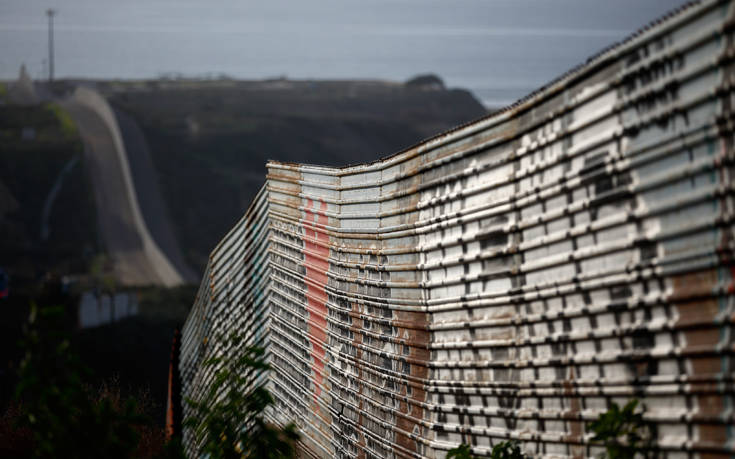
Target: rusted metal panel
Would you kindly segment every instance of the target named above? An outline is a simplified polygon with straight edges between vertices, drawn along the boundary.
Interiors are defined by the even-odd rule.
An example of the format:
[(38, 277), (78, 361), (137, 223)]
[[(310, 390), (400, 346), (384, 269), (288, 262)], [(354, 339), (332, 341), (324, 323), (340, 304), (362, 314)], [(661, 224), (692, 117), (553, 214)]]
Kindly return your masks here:
[[(267, 384), (278, 406), (270, 415), (275, 422), (296, 421), (310, 453), (319, 457), (444, 457), (448, 449), (467, 442), (478, 455), (488, 454), (496, 442), (516, 438), (530, 455), (585, 457), (599, 452), (585, 426), (614, 402), (638, 398), (646, 408), (645, 417), (656, 424), (657, 442), (667, 457), (734, 454), (733, 415), (732, 325), (735, 309), (733, 143), (734, 3), (712, 0), (694, 3), (648, 27), (510, 107), (377, 162), (337, 169), (269, 161), (267, 182), (243, 218), (213, 252), (196, 301), (182, 333), (180, 370), (184, 397), (197, 397), (208, 386), (213, 370), (201, 364), (208, 356), (234, 354), (219, 338), (234, 331), (245, 335), (246, 342), (266, 347), (273, 371), (253, 384)], [(196, 456), (197, 444), (185, 430), (186, 450)]]

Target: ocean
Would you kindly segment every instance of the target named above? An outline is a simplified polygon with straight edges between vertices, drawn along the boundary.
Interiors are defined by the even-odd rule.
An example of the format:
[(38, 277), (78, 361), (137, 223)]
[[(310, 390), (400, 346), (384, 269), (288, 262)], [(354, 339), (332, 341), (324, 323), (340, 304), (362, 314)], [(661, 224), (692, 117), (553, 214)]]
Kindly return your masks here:
[(683, 2), (679, 0), (468, 0), (271, 0), (267, 1), (227, 0), (1, 0), (0, 11), (0, 79), (15, 78), (23, 62), (34, 79), (48, 76), (46, 8), (55, 7), (55, 74), (57, 78), (137, 79), (170, 76), (257, 79), (280, 77), (296, 79), (377, 79), (403, 81), (419, 74), (434, 73), (441, 77), (447, 86), (469, 89), (488, 107), (500, 107), (514, 101)]

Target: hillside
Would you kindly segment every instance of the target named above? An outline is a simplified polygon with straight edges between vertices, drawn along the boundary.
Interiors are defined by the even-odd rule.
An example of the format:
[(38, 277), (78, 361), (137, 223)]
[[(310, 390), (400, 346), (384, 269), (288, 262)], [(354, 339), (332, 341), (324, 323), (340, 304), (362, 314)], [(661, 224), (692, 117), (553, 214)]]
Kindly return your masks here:
[(269, 159), (336, 166), (373, 160), (400, 150), (432, 135), (485, 114), (485, 109), (465, 90), (446, 90), (432, 78), (429, 85), (414, 80), (408, 84), (376, 81), (210, 81), (105, 82), (97, 85), (117, 110), (132, 117), (140, 127), (148, 144), (164, 198), (168, 205), (177, 239), (182, 245), (186, 261), (198, 271), (202, 269), (213, 246), (244, 212), (264, 180), (265, 162)]
[(0, 105), (0, 169), (0, 255), (0, 266), (11, 274), (13, 285), (34, 282), (48, 274), (60, 275), (86, 271), (86, 265), (97, 248), (94, 211), (87, 170), (81, 154), (82, 146), (74, 127), (66, 114), (55, 103), (30, 106)]
[[(63, 99), (81, 85), (98, 88), (111, 101), (120, 126), (146, 223), (167, 254), (177, 241), (187, 262), (196, 272), (191, 277), (198, 278), (212, 248), (242, 215), (264, 179), (266, 159), (336, 165), (368, 161), (397, 151), (422, 139), (484, 114), (484, 109), (467, 91), (443, 89), (434, 79), (406, 84), (379, 82), (302, 82), (164, 81), (120, 82), (58, 81), (52, 91)], [(80, 295), (86, 289), (97, 292), (122, 288), (120, 279), (114, 279), (110, 249), (101, 230), (97, 203), (101, 195), (99, 170), (90, 159), (89, 142), (84, 142), (84, 130), (73, 121), (67, 98), (57, 104), (27, 98), (21, 104), (8, 96), (7, 85), (0, 84), (0, 193), (0, 267), (10, 276), (10, 296), (0, 301), (7, 314), (0, 327), (0, 410), (12, 392), (19, 354), (17, 344), (30, 303), (66, 305), (73, 329)], [(84, 361), (95, 370), (97, 381), (118, 375), (121, 384), (134, 390), (149, 389), (157, 405), (155, 417), (162, 420), (170, 339), (175, 325), (183, 320), (193, 300), (193, 286), (172, 290), (135, 288), (140, 300), (140, 316), (75, 334)], [(78, 281), (68, 288), (60, 283), (67, 274)], [(51, 95), (48, 87), (36, 85), (40, 93)], [(157, 184), (161, 200), (154, 195)], [(102, 136), (92, 133), (96, 143)]]

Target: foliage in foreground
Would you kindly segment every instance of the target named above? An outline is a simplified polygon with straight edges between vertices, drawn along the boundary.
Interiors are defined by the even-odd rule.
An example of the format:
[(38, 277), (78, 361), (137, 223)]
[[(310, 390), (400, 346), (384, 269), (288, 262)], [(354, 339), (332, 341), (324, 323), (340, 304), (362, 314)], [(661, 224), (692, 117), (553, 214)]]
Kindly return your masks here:
[[(202, 453), (213, 459), (248, 458), (279, 459), (295, 457), (297, 443), (299, 436), (293, 423), (281, 428), (268, 423), (264, 419), (265, 410), (275, 402), (268, 391), (260, 385), (252, 386), (259, 376), (271, 368), (264, 360), (264, 349), (251, 347), (245, 349), (239, 357), (230, 359), (219, 357), (209, 359), (203, 364), (214, 369), (213, 384), (200, 400), (186, 399), (188, 403), (195, 413), (184, 421), (184, 425), (192, 429)], [(227, 341), (226, 349), (239, 349), (243, 341), (234, 333)]]
[(646, 458), (656, 457), (655, 451), (652, 451), (652, 437), (650, 428), (644, 420), (642, 411), (635, 412), (639, 401), (633, 398), (621, 409), (617, 404), (613, 402), (607, 412), (601, 414), (598, 419), (588, 425), (588, 430), (594, 432), (593, 442), (603, 443), (607, 452), (604, 456), (610, 459), (623, 459), (632, 458), (639, 454)]
[[(587, 429), (595, 434), (590, 441), (603, 445), (607, 451), (601, 457), (611, 459), (630, 459), (638, 455), (648, 459), (656, 457), (650, 427), (643, 418), (643, 410), (636, 411), (638, 404), (638, 399), (632, 399), (621, 409), (618, 404), (613, 402), (608, 410), (600, 415), (596, 421), (588, 424)], [(517, 441), (507, 441), (499, 443), (494, 446), (490, 457), (494, 459), (519, 459), (524, 458)], [(469, 445), (463, 444), (447, 453), (446, 459), (474, 459)]]
[[(522, 459), (524, 456), (521, 451), (519, 444), (516, 440), (511, 440), (498, 443), (492, 449), (490, 457), (493, 459)], [(471, 449), (469, 445), (465, 444), (461, 444), (461, 445), (448, 451), (446, 459), (473, 459), (476, 457), (471, 454)]]
[(157, 453), (148, 449), (157, 443), (160, 447), (162, 439), (134, 398), (122, 398), (118, 383), (106, 384), (94, 390), (84, 383), (90, 372), (71, 349), (63, 307), (39, 308), (32, 304), (30, 317), (25, 329), (22, 345), (24, 356), (19, 369), (19, 382), (16, 389), (15, 421), (17, 432), (23, 432), (30, 437), (31, 455), (37, 458), (63, 457), (68, 458), (88, 458), (93, 457), (122, 458), (149, 456)]

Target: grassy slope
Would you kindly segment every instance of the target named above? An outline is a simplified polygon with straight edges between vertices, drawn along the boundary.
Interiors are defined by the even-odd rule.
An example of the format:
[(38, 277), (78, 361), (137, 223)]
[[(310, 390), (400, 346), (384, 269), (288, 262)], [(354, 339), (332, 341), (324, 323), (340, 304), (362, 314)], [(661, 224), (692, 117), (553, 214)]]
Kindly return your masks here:
[(242, 214), (263, 182), (265, 174), (264, 164), (269, 159), (338, 166), (374, 160), (397, 151), (449, 128), (483, 115), (484, 108), (466, 91), (424, 91), (399, 84), (368, 82), (277, 82), (242, 82), (154, 85), (107, 87), (113, 104), (133, 116), (141, 126), (149, 143), (162, 188), (188, 262), (200, 272), (206, 263), (210, 250)]
[[(95, 248), (96, 235), (93, 199), (82, 156), (82, 145), (73, 127), (58, 108), (50, 104), (29, 107), (0, 106), (0, 181), (4, 186), (0, 192), (11, 195), (3, 198), (17, 202), (17, 207), (0, 218), (0, 265), (10, 273), (13, 284), (31, 282), (49, 272), (60, 274), (86, 271), (86, 258)], [(65, 177), (61, 188), (52, 207), (49, 222), (50, 234), (47, 240), (42, 240), (40, 232), (44, 202), (63, 168), (74, 157), (79, 157), (78, 161)], [(35, 132), (33, 138), (23, 138), (23, 130)]]
[[(28, 107), (0, 105), (0, 201), (5, 205), (0, 211), (0, 266), (10, 275), (10, 296), (0, 301), (3, 318), (0, 322), (0, 407), (13, 393), (14, 375), (20, 352), (17, 345), (30, 303), (64, 305), (73, 310), (76, 301), (66, 296), (48, 295), (41, 280), (49, 274), (56, 277), (67, 274), (86, 272), (88, 260), (96, 249), (96, 236), (94, 206), (87, 173), (81, 160), (82, 145), (73, 127), (57, 107), (49, 105), (27, 106)], [(52, 208), (49, 220), (50, 232), (48, 240), (43, 241), (40, 234), (42, 210), (45, 200), (65, 165), (76, 156), (81, 158), (66, 176)], [(33, 131), (33, 138), (27, 137)]]

